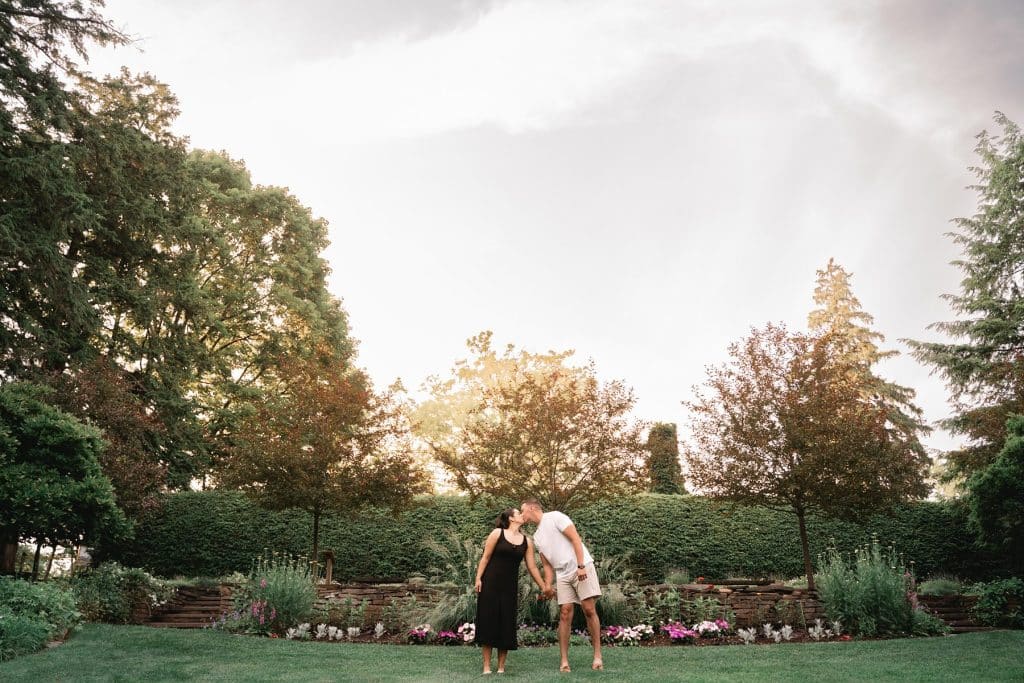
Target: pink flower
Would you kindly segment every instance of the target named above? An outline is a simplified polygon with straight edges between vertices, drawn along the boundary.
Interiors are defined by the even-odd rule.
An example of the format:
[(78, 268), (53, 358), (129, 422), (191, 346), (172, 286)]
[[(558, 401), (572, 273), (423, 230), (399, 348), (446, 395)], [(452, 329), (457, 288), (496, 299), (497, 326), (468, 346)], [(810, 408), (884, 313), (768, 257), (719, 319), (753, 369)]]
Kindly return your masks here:
[(267, 586), (267, 581), (264, 577), (260, 582), (260, 587), (262, 588), (266, 588)]

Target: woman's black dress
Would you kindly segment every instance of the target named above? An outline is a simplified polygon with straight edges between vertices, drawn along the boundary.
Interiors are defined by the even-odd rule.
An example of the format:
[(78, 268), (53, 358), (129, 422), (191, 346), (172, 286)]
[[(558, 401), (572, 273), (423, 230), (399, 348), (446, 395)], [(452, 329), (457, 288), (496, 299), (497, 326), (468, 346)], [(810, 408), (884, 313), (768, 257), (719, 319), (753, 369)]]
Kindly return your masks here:
[(517, 634), (518, 582), (520, 565), (527, 552), (527, 542), (525, 534), (521, 545), (514, 545), (505, 538), (503, 529), (481, 578), (482, 585), (477, 602), (476, 630), (475, 641), (481, 645), (489, 645), (501, 650), (517, 650)]

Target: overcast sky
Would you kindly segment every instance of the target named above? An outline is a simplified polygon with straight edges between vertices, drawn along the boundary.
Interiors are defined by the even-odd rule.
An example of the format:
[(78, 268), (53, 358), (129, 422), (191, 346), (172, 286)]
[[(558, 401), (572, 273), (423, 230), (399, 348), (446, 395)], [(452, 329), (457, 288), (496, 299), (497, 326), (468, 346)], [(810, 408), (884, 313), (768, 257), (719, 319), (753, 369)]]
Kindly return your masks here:
[[(273, 1), (107, 0), (107, 15), (140, 40), (132, 47), (93, 52), (92, 70), (111, 73), (123, 64), (165, 80), (182, 101), (178, 128), (196, 147), (221, 149), (245, 161), (257, 183), (286, 186), (331, 225), (331, 290), (345, 302), (362, 364), (380, 386), (400, 377), (411, 390), (465, 355), (464, 340), (482, 330), (532, 351), (573, 348), (581, 361), (593, 358), (603, 379), (623, 379), (636, 390), (638, 418), (687, 424), (681, 402), (703, 378), (705, 365), (724, 361), (727, 345), (770, 320), (804, 328), (817, 270), (832, 256), (853, 275), (854, 291), (892, 348), (905, 352), (880, 370), (887, 378), (915, 388), (929, 421), (948, 415), (944, 384), (908, 356), (900, 338), (933, 339), (928, 324), (952, 317), (940, 294), (959, 289), (950, 219), (974, 213), (970, 176), (975, 136), (999, 110), (1024, 124), (1024, 2), (935, 1), (825, 2), (370, 0)], [(941, 449), (954, 443), (938, 432), (927, 443)]]

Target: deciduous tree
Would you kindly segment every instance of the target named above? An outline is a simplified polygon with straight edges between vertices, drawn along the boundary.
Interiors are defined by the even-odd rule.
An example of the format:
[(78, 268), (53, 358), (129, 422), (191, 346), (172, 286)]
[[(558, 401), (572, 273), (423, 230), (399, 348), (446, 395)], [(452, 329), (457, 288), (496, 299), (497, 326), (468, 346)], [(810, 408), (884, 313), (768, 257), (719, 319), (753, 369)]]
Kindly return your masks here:
[(690, 481), (700, 490), (714, 497), (791, 511), (796, 514), (809, 586), (814, 585), (805, 519), (810, 510), (845, 515), (874, 510), (906, 498), (924, 496), (927, 492), (925, 477), (928, 461), (914, 444), (899, 440), (888, 427), (888, 409), (865, 398), (856, 365), (836, 348), (831, 337), (788, 332), (784, 327), (770, 324), (729, 348), (730, 362), (709, 369), (705, 387), (695, 389), (695, 399), (687, 404), (691, 412), (692, 438), (686, 449)]
[[(112, 486), (101, 470), (98, 457), (105, 444), (98, 429), (86, 424), (46, 403), (44, 388), (24, 383), (13, 383), (0, 386), (0, 540), (6, 548), (17, 547), (18, 540), (31, 538), (41, 543), (71, 546), (102, 541), (115, 541), (131, 531), (126, 519), (116, 504)], [(13, 553), (5, 552), (3, 570), (12, 571)]]
[(389, 505), (397, 510), (415, 494), (427, 490), (427, 478), (410, 456), (407, 418), (393, 391), (375, 394), (365, 374), (337, 361), (330, 349), (308, 357), (282, 358), (277, 365), (280, 394), (263, 394), (249, 406), (252, 410), (237, 435), (236, 443), (219, 474), (221, 485), (238, 488), (252, 495), (260, 504), (272, 509), (298, 508), (312, 514), (312, 557), (318, 558), (320, 519), (326, 511), (350, 512), (367, 505)]
[(600, 383), (593, 363), (578, 368), (567, 364), (572, 352), (528, 353), (508, 345), (500, 356), (491, 347), (491, 332), (485, 332), (467, 341), (473, 357), (456, 364), (449, 379), (430, 381), (431, 398), (416, 410), (417, 432), (460, 489), (475, 496), (483, 494), (513, 498), (536, 497), (548, 508), (568, 508), (599, 499), (642, 490), (646, 487), (646, 465), (641, 431), (644, 425), (629, 417), (635, 401), (632, 391), (619, 381)]

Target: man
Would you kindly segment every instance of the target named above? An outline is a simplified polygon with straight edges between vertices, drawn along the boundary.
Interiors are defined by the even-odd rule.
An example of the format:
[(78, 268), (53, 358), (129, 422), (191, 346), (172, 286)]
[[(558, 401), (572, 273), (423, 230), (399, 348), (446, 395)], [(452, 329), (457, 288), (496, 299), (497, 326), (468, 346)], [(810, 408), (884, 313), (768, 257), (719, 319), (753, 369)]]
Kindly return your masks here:
[[(601, 592), (592, 556), (583, 543), (571, 519), (559, 511), (544, 512), (541, 504), (534, 498), (522, 501), (521, 512), (524, 522), (538, 525), (534, 534), (534, 543), (541, 556), (544, 571), (545, 597), (556, 596), (560, 611), (558, 632), (561, 658), (560, 671), (569, 672), (568, 650), (575, 605), (580, 605), (586, 618), (587, 625), (593, 647), (593, 670), (603, 670), (600, 624), (595, 603)], [(551, 586), (554, 577), (556, 587)]]

